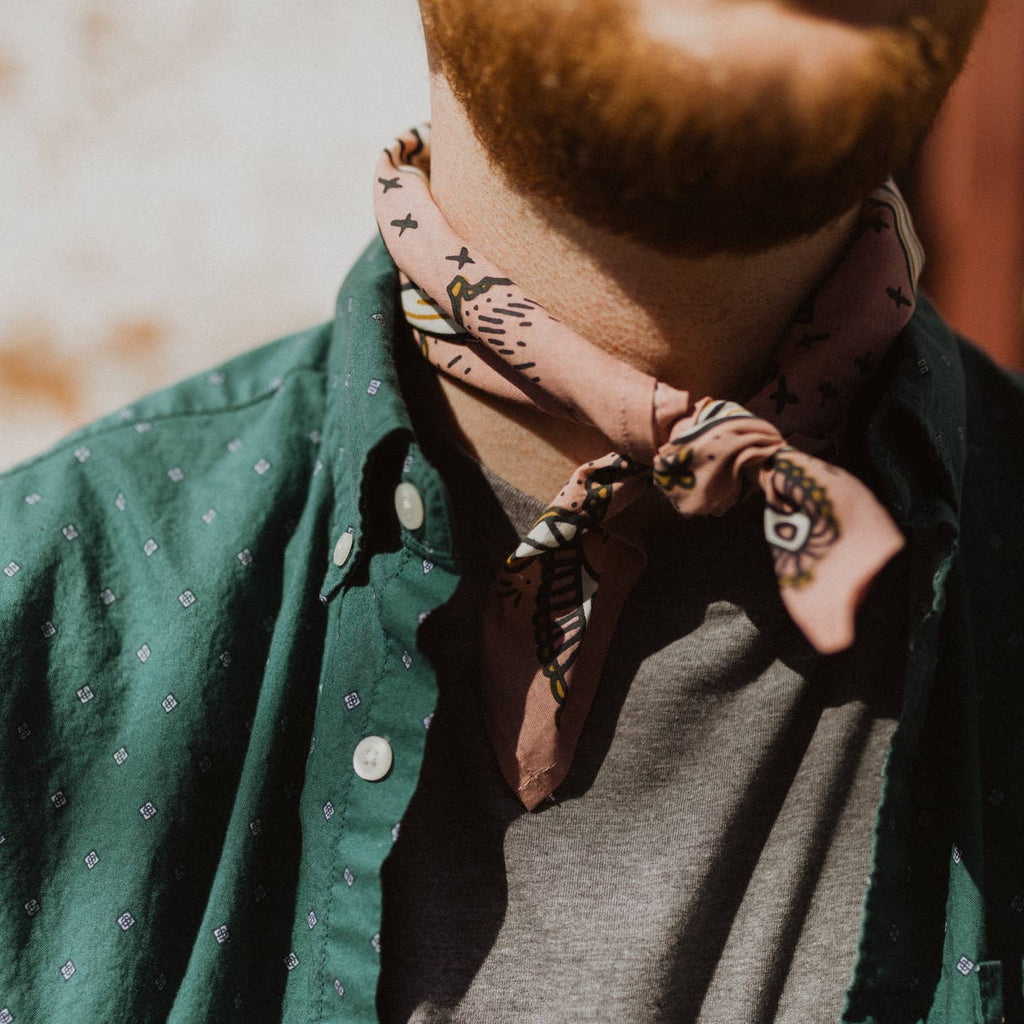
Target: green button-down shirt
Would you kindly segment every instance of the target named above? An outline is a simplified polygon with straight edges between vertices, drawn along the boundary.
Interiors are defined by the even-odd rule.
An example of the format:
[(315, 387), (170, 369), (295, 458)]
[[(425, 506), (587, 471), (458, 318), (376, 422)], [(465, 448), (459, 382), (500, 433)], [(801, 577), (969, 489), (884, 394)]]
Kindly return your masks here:
[[(397, 273), (377, 243), (363, 255), (341, 289), (334, 322), (264, 347), (98, 422), (0, 479), (0, 1023), (369, 1021), (375, 1019), (381, 904), (380, 872), (416, 783), (436, 694), (435, 675), (417, 645), (417, 626), (455, 590), (458, 574), (444, 486), (422, 452), (399, 388), (392, 346), (408, 342), (396, 305)], [(1024, 671), (1024, 534), (1017, 518), (1024, 491), (1024, 393), (950, 332), (924, 301), (858, 408), (846, 461), (877, 490), (908, 535), (911, 578), (903, 715), (888, 759), (858, 959), (844, 1021), (991, 1022), (1021, 1005), (1021, 955), (1024, 948)], [(385, 737), (395, 758), (386, 778), (369, 782), (353, 769), (354, 747), (366, 736)], [(392, 498), (399, 481), (412, 482), (425, 504), (424, 523), (412, 531), (399, 524)]]

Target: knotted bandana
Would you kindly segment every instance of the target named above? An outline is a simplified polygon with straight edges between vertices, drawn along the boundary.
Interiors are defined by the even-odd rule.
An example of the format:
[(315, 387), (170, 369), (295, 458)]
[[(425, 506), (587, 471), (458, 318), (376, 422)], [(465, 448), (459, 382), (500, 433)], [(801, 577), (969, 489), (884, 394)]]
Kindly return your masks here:
[(763, 494), (765, 533), (784, 605), (810, 642), (823, 654), (842, 650), (853, 642), (855, 612), (870, 582), (904, 543), (890, 516), (861, 482), (819, 456), (835, 456), (851, 399), (913, 313), (922, 254), (902, 198), (891, 182), (864, 201), (855, 238), (837, 267), (798, 312), (778, 349), (769, 384), (743, 406), (673, 388), (616, 359), (556, 320), (452, 231), (428, 190), (429, 129), (424, 125), (398, 138), (383, 153), (376, 170), (375, 210), (382, 237), (402, 275), (402, 306), (423, 355), (441, 370), (492, 394), (596, 427), (609, 439), (615, 451), (579, 468), (506, 561), (485, 608), (482, 640), (483, 704), (486, 726), (504, 776), (529, 810), (551, 794), (569, 769), (620, 611), (647, 558), (631, 517), (619, 515), (654, 485), (682, 516), (723, 515), (751, 490)]

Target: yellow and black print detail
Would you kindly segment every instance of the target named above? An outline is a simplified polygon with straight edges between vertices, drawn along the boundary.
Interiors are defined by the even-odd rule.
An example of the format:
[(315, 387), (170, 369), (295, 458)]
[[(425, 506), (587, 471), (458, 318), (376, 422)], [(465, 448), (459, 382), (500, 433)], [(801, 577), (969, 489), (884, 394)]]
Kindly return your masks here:
[(532, 620), (537, 658), (543, 673), (549, 680), (551, 693), (556, 703), (554, 722), (559, 729), (568, 694), (567, 674), (579, 656), (589, 619), (593, 598), (597, 590), (598, 578), (586, 561), (580, 541), (570, 547), (550, 552), (540, 560), (540, 584)]
[(775, 572), (780, 587), (802, 587), (813, 581), (815, 564), (823, 558), (840, 537), (840, 527), (826, 489), (801, 466), (783, 455), (777, 455), (771, 465), (771, 490), (781, 499), (779, 504), (768, 503), (765, 508), (764, 521), (765, 536), (772, 549)]
[(662, 490), (668, 492), (678, 487), (687, 490), (692, 490), (696, 483), (696, 477), (693, 468), (693, 452), (690, 447), (676, 449), (669, 455), (659, 456), (652, 472), (652, 479)]
[(523, 593), (512, 574), (521, 573), (534, 560), (539, 575), (533, 613), (531, 617), (537, 659), (543, 673), (549, 679), (552, 695), (556, 703), (555, 724), (559, 728), (569, 689), (567, 674), (579, 655), (600, 578), (586, 558), (583, 547), (585, 531), (598, 527), (607, 515), (614, 493), (614, 483), (647, 471), (645, 466), (618, 455), (611, 463), (589, 471), (584, 483), (585, 494), (578, 509), (551, 506), (543, 512), (516, 550), (506, 561), (506, 571), (498, 585), (499, 596), (518, 605)]
[(604, 466), (588, 471), (584, 484), (584, 495), (579, 508), (567, 508), (554, 504), (543, 511), (515, 551), (506, 559), (505, 568), (511, 572), (520, 572), (532, 559), (575, 542), (577, 535), (600, 524), (607, 514), (614, 492), (614, 485), (628, 478), (648, 471), (643, 465), (623, 456), (617, 456), (614, 461)]
[(447, 293), (451, 303), (454, 319), (460, 326), (465, 327), (462, 311), (462, 304), (473, 300), (485, 294), (494, 287), (506, 287), (512, 285), (512, 281), (506, 278), (484, 277), (476, 283), (472, 283), (462, 275), (458, 275), (448, 284)]
[(440, 305), (436, 302), (414, 283), (410, 282), (401, 287), (401, 301), (404, 317), (411, 326), (421, 332), (440, 337), (446, 340), (455, 340), (468, 337), (454, 320), (446, 315)]

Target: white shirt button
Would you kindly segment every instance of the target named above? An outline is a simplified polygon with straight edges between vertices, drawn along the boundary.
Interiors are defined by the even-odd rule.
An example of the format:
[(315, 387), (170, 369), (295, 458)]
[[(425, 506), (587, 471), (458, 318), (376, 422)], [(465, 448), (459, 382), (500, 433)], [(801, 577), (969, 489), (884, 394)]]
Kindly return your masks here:
[(393, 758), (391, 746), (385, 738), (378, 736), (368, 736), (361, 740), (356, 747), (353, 756), (353, 767), (357, 775), (364, 780), (374, 782), (383, 779), (391, 769)]
[(333, 552), (333, 561), (335, 565), (340, 567), (344, 565), (350, 556), (354, 543), (354, 534), (347, 531), (339, 537)]
[(424, 507), (422, 499), (416, 487), (411, 483), (403, 480), (396, 488), (394, 495), (395, 507), (399, 521), (406, 529), (415, 530), (422, 526), (424, 519)]

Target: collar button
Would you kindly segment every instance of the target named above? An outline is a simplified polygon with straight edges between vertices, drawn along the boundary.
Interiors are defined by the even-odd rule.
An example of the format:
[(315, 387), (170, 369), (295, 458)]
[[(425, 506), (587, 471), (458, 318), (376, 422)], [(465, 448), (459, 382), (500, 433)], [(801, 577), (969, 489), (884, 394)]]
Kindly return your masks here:
[(350, 530), (341, 534), (335, 546), (332, 557), (334, 564), (339, 567), (343, 566), (347, 561), (352, 551), (354, 543), (354, 533)]
[(397, 515), (402, 526), (411, 531), (415, 531), (421, 527), (424, 521), (424, 506), (420, 493), (412, 483), (403, 480), (396, 488), (394, 495), (394, 502)]

